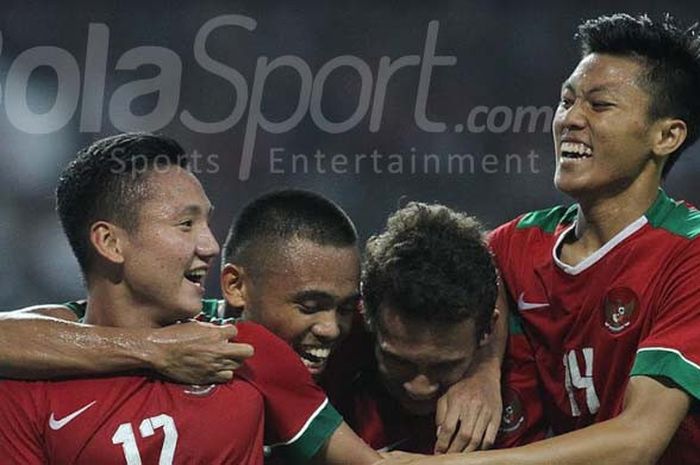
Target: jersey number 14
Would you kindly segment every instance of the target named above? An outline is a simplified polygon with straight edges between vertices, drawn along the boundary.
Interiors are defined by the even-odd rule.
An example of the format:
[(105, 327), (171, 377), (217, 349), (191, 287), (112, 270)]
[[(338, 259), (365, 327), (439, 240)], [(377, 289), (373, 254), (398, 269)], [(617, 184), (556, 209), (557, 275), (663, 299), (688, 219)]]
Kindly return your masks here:
[(563, 356), (563, 362), (565, 370), (565, 388), (569, 399), (572, 416), (576, 417), (581, 416), (581, 410), (577, 402), (575, 395), (575, 390), (585, 390), (586, 405), (590, 414), (593, 415), (599, 411), (600, 403), (593, 380), (593, 369), (594, 353), (593, 348), (582, 348), (582, 353), (585, 364), (585, 371), (582, 375), (579, 365), (576, 350), (571, 350)]

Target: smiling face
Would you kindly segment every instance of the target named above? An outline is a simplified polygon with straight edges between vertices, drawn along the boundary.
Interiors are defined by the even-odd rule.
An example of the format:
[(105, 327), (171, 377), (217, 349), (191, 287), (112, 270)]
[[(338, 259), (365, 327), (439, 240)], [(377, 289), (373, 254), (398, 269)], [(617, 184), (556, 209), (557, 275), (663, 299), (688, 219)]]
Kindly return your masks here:
[(559, 190), (577, 199), (615, 195), (623, 191), (636, 182), (658, 181), (657, 170), (661, 168), (655, 164), (652, 152), (652, 123), (649, 119), (650, 95), (643, 86), (645, 67), (640, 61), (633, 58), (593, 53), (584, 57), (562, 87), (561, 99), (553, 121), (553, 133), (556, 158), (555, 184)]
[(416, 415), (422, 415), (434, 412), (438, 398), (452, 385), (462, 379), (472, 362), (478, 346), (473, 319), (466, 319), (460, 322), (431, 324), (424, 321), (406, 318), (389, 305), (381, 304), (378, 317), (382, 320), (377, 325), (375, 351), (380, 375), (390, 394), (409, 412)]
[[(359, 301), (359, 254), (356, 247), (322, 246), (301, 238), (277, 247), (271, 244), (270, 249), (275, 249), (268, 258), (260, 261), (260, 268), (253, 273), (241, 272), (242, 283), (241, 298), (245, 318), (259, 323), (289, 343), (300, 356), (312, 375), (316, 376), (321, 373), (335, 344), (348, 334), (353, 316), (357, 309)], [(227, 288), (224, 281), (223, 288)]]
[(212, 207), (199, 182), (192, 174), (177, 166), (172, 166), (165, 169), (161, 168), (149, 174), (145, 187), (145, 199), (138, 207), (138, 221), (134, 231), (123, 231), (123, 277), (132, 306), (148, 313), (155, 326), (163, 326), (184, 318), (195, 316), (201, 311), (201, 301), (204, 291), (203, 282), (211, 261), (219, 253), (219, 246), (209, 227), (209, 217)]

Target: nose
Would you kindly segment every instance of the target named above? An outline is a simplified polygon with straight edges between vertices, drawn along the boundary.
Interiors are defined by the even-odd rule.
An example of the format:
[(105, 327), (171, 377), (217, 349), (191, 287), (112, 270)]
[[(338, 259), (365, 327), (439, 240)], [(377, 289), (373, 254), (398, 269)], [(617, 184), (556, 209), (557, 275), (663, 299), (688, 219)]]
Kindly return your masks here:
[(417, 400), (425, 400), (434, 396), (439, 391), (439, 384), (432, 382), (425, 374), (419, 374), (410, 380), (403, 383), (404, 390), (409, 394), (409, 396)]
[(328, 310), (322, 311), (316, 313), (316, 320), (312, 328), (313, 334), (320, 339), (328, 342), (332, 342), (339, 338), (341, 332), (340, 328), (339, 315), (336, 309), (332, 309)]
[(215, 257), (220, 252), (220, 248), (218, 243), (212, 232), (207, 225), (202, 232), (198, 239), (197, 248), (197, 254), (204, 260), (208, 261)]
[(574, 130), (583, 128), (586, 124), (586, 120), (580, 99), (577, 99), (567, 108), (560, 107), (558, 110), (553, 122), (555, 132), (562, 132), (562, 130)]

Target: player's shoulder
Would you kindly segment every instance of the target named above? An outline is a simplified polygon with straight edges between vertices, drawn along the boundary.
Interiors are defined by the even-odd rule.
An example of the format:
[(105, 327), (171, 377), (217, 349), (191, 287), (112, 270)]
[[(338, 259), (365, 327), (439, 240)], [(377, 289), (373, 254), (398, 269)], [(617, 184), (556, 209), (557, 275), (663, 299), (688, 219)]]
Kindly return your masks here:
[(522, 214), (494, 229), (489, 235), (489, 241), (494, 248), (498, 248), (510, 242), (515, 236), (519, 237), (519, 244), (524, 236), (552, 237), (562, 227), (568, 226), (575, 220), (578, 209), (578, 205), (566, 206), (559, 205), (548, 208), (533, 211)]
[(558, 205), (549, 208), (532, 211), (521, 215), (513, 221), (513, 227), (518, 230), (536, 229), (548, 234), (553, 234), (560, 225), (569, 225), (575, 220), (578, 209), (577, 205), (568, 206)]
[(678, 237), (700, 244), (700, 240), (695, 240), (700, 237), (700, 211), (688, 202), (673, 199), (661, 190), (655, 202), (645, 215), (650, 225), (654, 228), (659, 229)]

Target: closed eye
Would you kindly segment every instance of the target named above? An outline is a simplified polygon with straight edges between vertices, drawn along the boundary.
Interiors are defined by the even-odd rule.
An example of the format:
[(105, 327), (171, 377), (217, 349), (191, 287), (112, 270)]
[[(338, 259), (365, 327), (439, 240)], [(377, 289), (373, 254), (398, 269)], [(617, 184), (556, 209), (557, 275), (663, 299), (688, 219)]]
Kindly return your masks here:
[(193, 220), (186, 220), (181, 222), (177, 225), (180, 227), (184, 230), (188, 230), (191, 229), (194, 223)]
[(591, 102), (591, 107), (595, 110), (602, 110), (610, 108), (614, 106), (614, 104), (610, 102), (598, 101), (595, 101)]

